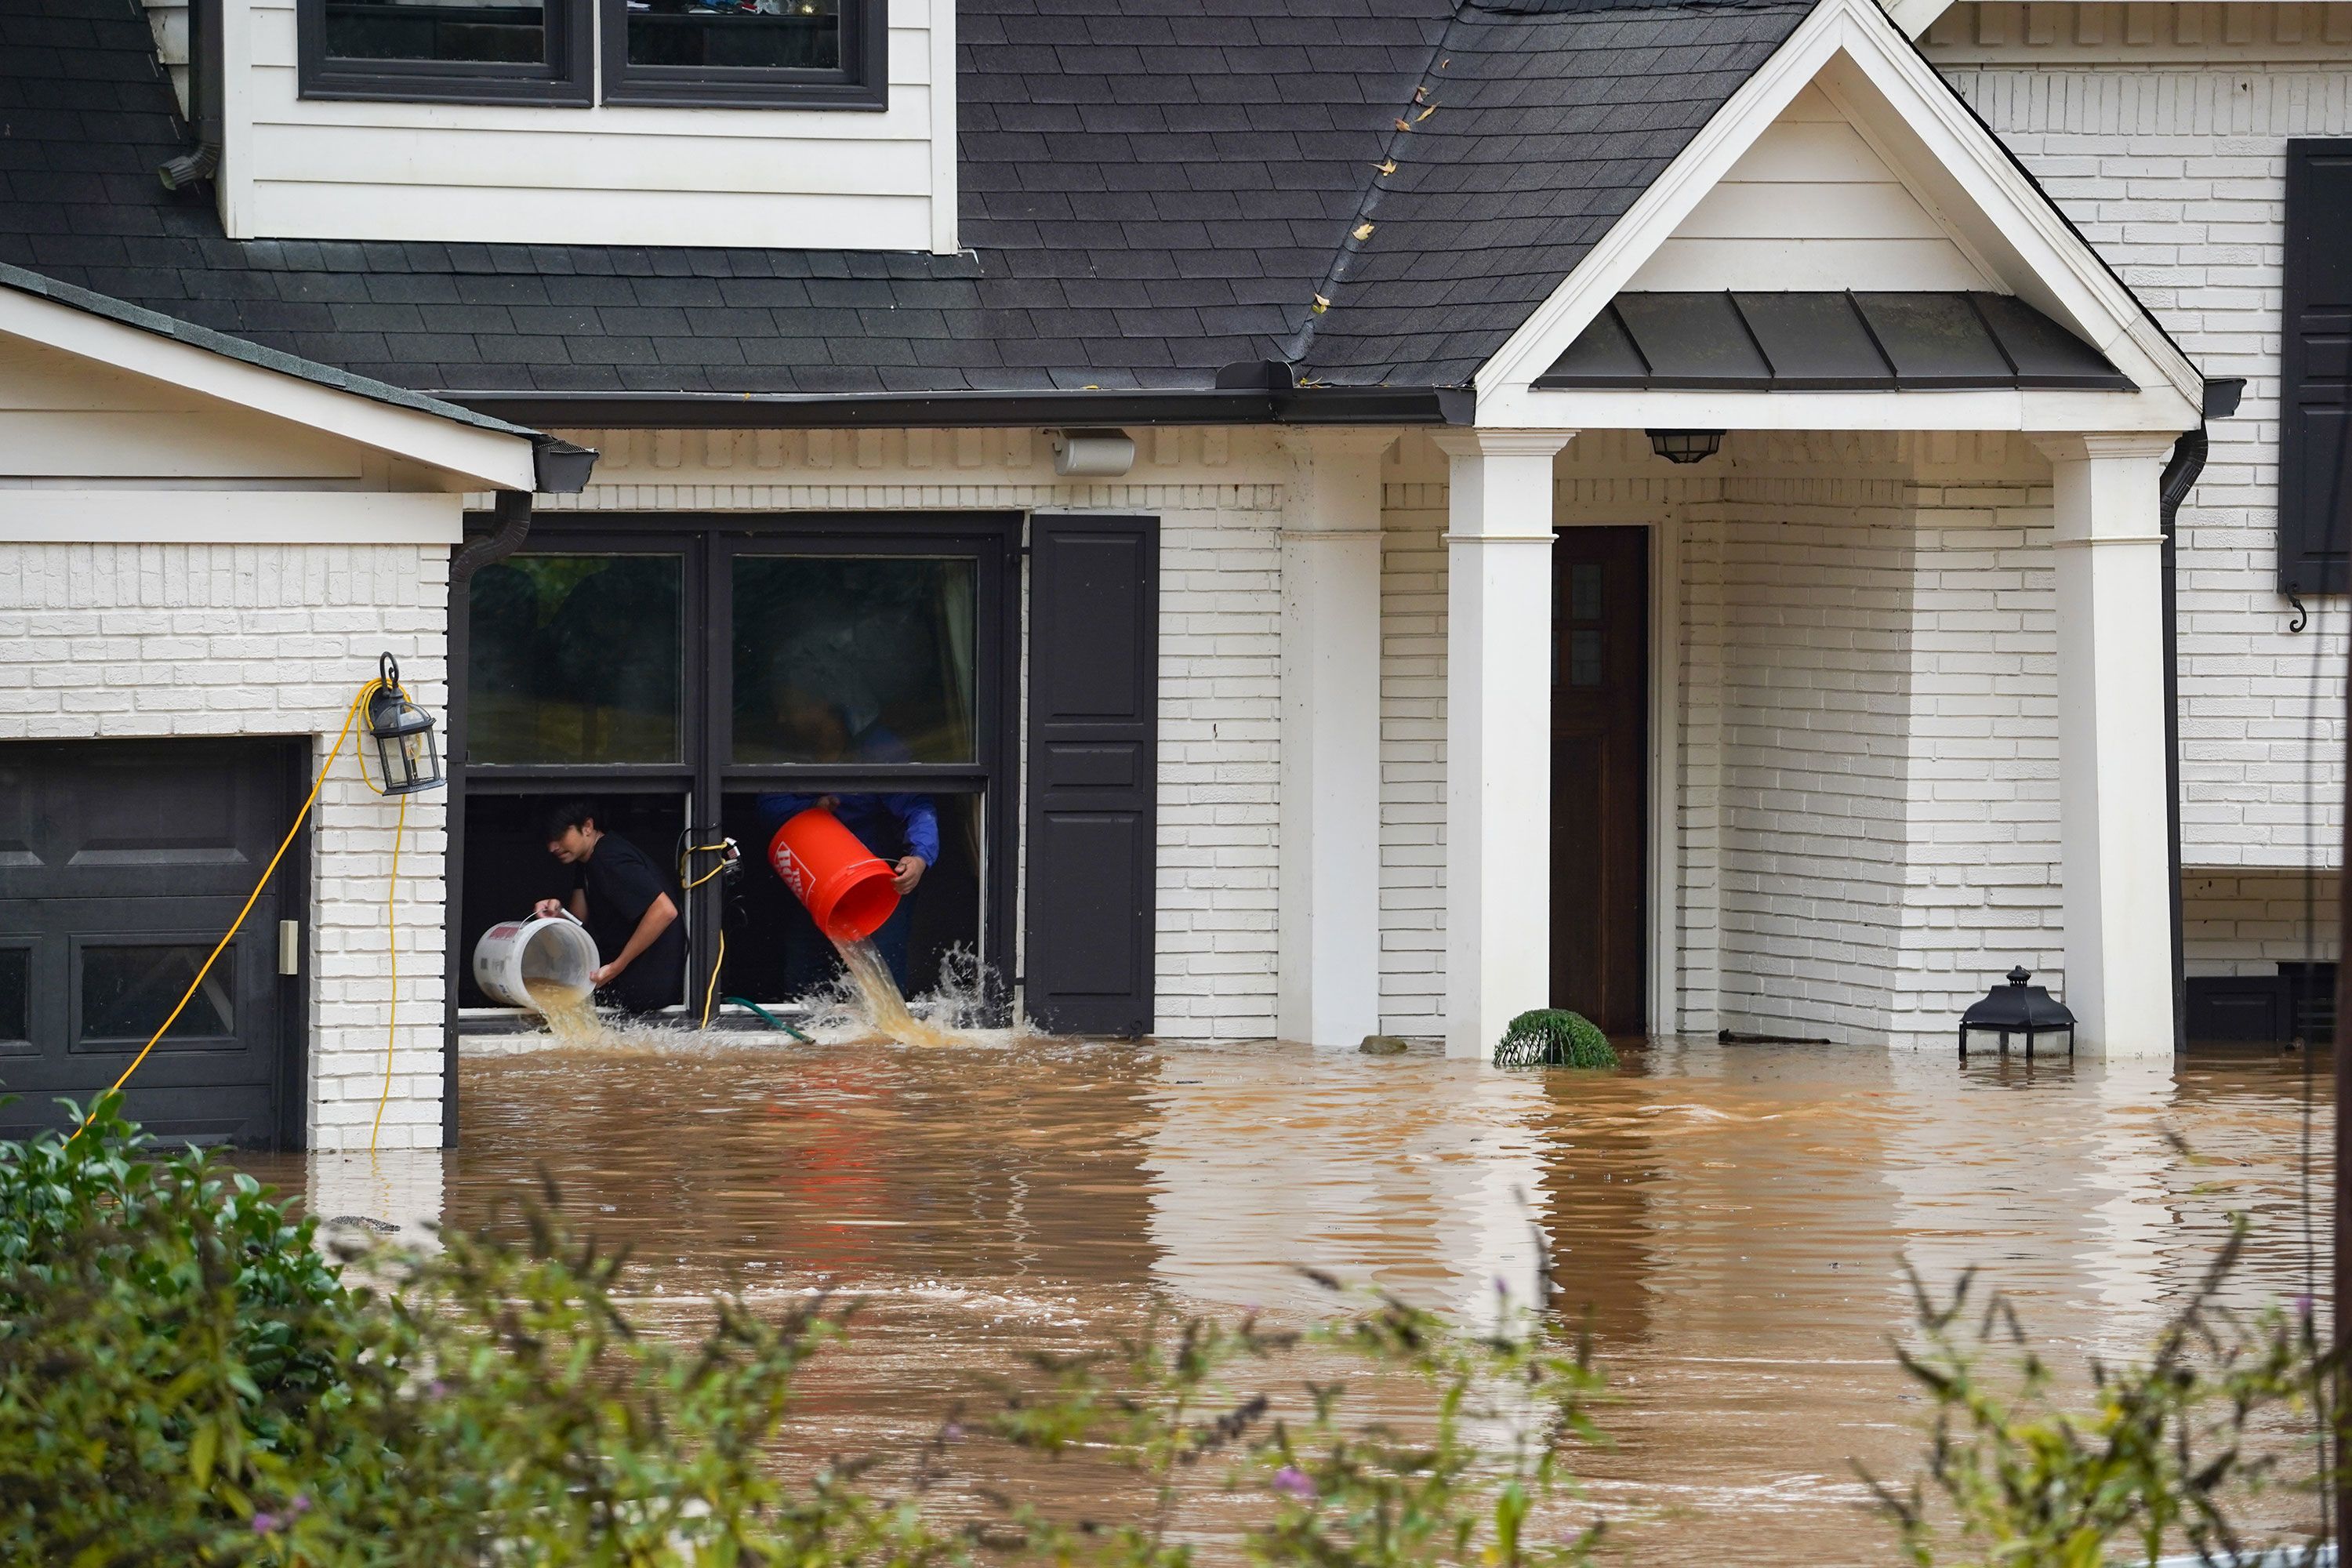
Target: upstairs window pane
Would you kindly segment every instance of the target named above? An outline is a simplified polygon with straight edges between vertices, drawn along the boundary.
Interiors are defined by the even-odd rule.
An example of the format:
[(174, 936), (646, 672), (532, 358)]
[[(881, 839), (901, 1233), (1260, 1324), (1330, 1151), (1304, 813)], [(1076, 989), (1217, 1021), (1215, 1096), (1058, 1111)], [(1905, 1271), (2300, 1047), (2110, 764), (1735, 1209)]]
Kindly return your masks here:
[(547, 57), (547, 30), (543, 5), (500, 2), (450, 4), (431, 0), (325, 0), (325, 53), (333, 58), (358, 60), (407, 60), (538, 64)]
[(494, 103), (515, 102), (585, 106), (593, 96), (593, 29), (585, 0), (295, 0), (300, 93), (307, 98)]
[(840, 0), (627, 0), (627, 52), (631, 66), (838, 71), (844, 63)]
[(887, 101), (887, 0), (600, 0), (604, 20), (600, 95), (605, 102), (686, 106), (883, 109)]

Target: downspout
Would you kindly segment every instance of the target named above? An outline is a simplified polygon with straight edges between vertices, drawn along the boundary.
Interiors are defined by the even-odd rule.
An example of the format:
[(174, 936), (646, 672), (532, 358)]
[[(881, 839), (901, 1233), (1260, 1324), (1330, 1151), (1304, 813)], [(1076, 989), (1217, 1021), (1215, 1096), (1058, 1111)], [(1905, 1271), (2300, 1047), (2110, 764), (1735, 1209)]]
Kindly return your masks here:
[(494, 527), (491, 533), (464, 545), (451, 561), (449, 576), (452, 593), (452, 615), (456, 613), (457, 594), (478, 568), (503, 560), (516, 552), (526, 541), (533, 518), (533, 494), (521, 491), (499, 491), (493, 500)]
[(222, 0), (192, 0), (187, 9), (189, 87), (187, 121), (194, 146), (159, 166), (158, 177), (166, 189), (175, 191), (215, 178), (221, 165), (224, 141), (222, 35)]
[[(457, 1148), (460, 1128), (457, 1000), (466, 960), (456, 910), (464, 876), (465, 693), (457, 679), (467, 656), (467, 586), (477, 571), (513, 555), (526, 542), (533, 519), (534, 491), (501, 491), (494, 495), (492, 532), (464, 545), (451, 559), (448, 637), (451, 674), (447, 806), (450, 826), (445, 851), (444, 873), (451, 913), (445, 971), (442, 1145)], [(534, 490), (539, 493), (575, 494), (585, 488), (598, 453), (551, 436), (533, 436)]]
[[(2210, 442), (2204, 424), (2179, 437), (2160, 479), (2162, 652), (2165, 709), (2171, 960), (2170, 963), (2176, 1055), (2186, 1049), (2186, 981), (2181, 795), (2181, 757), (2179, 710), (2178, 511), (2206, 466)], [(2243, 379), (2208, 379), (2203, 383), (2201, 419), (2227, 418), (2236, 412), (2244, 384)]]
[(2177, 595), (2177, 511), (2203, 469), (2210, 450), (2207, 432), (2200, 426), (2179, 437), (2160, 479), (2162, 659), (2165, 710), (2170, 953), (2175, 1054), (2184, 1051), (2187, 1045), (2184, 905), (2182, 879), (2181, 757), (2179, 710), (2179, 648)]

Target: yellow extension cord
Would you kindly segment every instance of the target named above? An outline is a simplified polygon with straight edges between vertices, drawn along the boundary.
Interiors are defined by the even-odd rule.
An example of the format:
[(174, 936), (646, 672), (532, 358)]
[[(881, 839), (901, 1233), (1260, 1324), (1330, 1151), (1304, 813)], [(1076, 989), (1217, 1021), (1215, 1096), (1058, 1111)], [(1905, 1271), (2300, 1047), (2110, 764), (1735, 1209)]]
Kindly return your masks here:
[[(698, 1027), (707, 1030), (715, 1003), (716, 991), (725, 957), (725, 940), (723, 923), (719, 933), (716, 955)], [(729, 845), (723, 840), (718, 844), (688, 846), (679, 856), (679, 873), (682, 879), (686, 876), (690, 855), (699, 852), (723, 852)], [(720, 863), (700, 877), (683, 882), (681, 892), (690, 891), (721, 875), (729, 866), (723, 858)]]
[[(142, 1063), (182, 1013), (218, 958), (236, 934), (314, 806), (329, 772), (350, 737), (362, 708), (386, 684), (378, 678), (362, 686), (348, 709), (343, 726), (299, 811), (240, 910), (165, 1020), (105, 1094), (116, 1094)], [(406, 798), (404, 794), (395, 827), (387, 891), (387, 934), (393, 988), (387, 1010), (387, 1047), (384, 1082), (371, 1136), (370, 1152), (373, 1154), (392, 1082), (396, 1029), (397, 982), (396, 937), (396, 884), (400, 838), (404, 835)], [(387, 793), (367, 775), (363, 751), (359, 753), (362, 780), (380, 796)], [(67, 1142), (79, 1137), (88, 1123), (88, 1116)], [(405, 700), (405, 689), (394, 686), (393, 689)]]

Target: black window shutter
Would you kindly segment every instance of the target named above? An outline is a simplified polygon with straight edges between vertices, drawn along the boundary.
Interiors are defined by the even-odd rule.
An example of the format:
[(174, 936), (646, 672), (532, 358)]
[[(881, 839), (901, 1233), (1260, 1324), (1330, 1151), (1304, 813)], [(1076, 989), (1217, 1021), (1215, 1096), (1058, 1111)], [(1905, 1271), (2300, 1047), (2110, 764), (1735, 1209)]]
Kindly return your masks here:
[(2342, 593), (2352, 587), (2351, 472), (2352, 342), (2352, 141), (2289, 141), (2286, 178), (2278, 538), (2280, 587), (2283, 594)]
[(1156, 893), (1156, 797), (1158, 519), (1129, 516), (1042, 516), (1033, 519), (1029, 592), (1026, 873), (1024, 968), (1026, 1015), (1055, 1032), (1118, 1037), (1147, 1035), (1153, 1026)]

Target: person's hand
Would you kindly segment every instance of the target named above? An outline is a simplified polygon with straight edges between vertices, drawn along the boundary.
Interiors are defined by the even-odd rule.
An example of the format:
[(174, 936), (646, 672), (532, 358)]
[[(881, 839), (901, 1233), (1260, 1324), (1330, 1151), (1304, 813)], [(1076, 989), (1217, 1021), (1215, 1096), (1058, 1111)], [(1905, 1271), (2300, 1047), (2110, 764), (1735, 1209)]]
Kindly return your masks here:
[(564, 907), (561, 901), (551, 898), (539, 900), (534, 907), (534, 913), (537, 917), (550, 919), (562, 918), (565, 912)]
[(927, 862), (919, 856), (908, 855), (897, 862), (893, 878), (894, 887), (901, 896), (912, 891), (919, 882), (927, 868)]
[(602, 989), (619, 974), (622, 966), (615, 963), (600, 965), (592, 971), (590, 977), (592, 988)]

